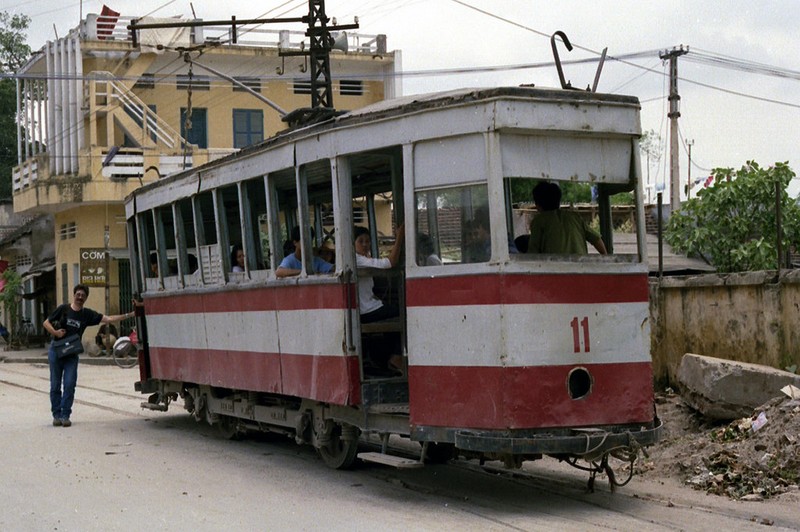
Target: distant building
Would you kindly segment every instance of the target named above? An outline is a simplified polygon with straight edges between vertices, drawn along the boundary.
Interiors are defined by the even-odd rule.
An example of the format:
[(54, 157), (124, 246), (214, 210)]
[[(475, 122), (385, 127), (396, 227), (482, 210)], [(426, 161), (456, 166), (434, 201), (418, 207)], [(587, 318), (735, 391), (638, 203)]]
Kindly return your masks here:
[[(135, 47), (127, 27), (136, 16), (90, 15), (66, 36), (46, 44), (19, 71), (17, 96), (20, 119), (19, 165), (13, 171), (13, 210), (26, 215), (51, 214), (53, 219), (55, 290), (57, 302), (71, 301), (71, 287), (82, 280), (99, 288), (92, 292), (88, 306), (108, 314), (129, 308), (131, 293), (123, 199), (136, 188), (182, 169), (197, 166), (258, 142), (287, 127), (275, 107), (287, 111), (310, 106), (310, 61), (299, 56), (279, 57), (279, 50), (297, 51), (310, 48), (305, 32), (244, 26), (232, 31), (229, 26), (139, 30)], [(339, 41), (347, 41), (348, 52), (333, 50), (330, 59), (335, 107), (350, 110), (400, 94), (395, 73), (400, 64), (400, 52), (386, 52), (386, 37), (349, 33)], [(267, 103), (242, 88), (242, 84), (263, 97)], [(177, 21), (140, 19), (139, 23)], [(190, 50), (191, 62), (185, 61), (184, 50)], [(44, 316), (32, 315), (34, 321), (42, 321)]]

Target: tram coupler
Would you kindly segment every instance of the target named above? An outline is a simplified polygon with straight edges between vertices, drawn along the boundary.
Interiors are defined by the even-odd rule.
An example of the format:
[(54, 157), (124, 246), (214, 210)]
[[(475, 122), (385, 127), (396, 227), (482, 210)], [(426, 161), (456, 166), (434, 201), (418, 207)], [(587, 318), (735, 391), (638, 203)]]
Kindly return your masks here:
[(161, 399), (161, 394), (157, 392), (148, 397), (148, 401), (140, 403), (141, 408), (147, 409), (155, 411), (160, 411), (164, 412), (168, 411), (168, 401), (162, 402)]

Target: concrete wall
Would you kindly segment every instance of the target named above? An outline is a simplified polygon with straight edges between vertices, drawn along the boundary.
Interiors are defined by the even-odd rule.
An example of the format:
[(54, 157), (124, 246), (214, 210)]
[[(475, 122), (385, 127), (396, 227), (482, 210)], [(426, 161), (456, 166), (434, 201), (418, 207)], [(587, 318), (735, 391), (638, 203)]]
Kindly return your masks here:
[[(56, 262), (56, 291), (58, 303), (71, 303), (72, 289), (80, 280), (75, 276), (75, 269), (80, 263), (80, 248), (104, 248), (104, 227), (108, 225), (110, 233), (109, 249), (126, 249), (127, 239), (124, 209), (123, 205), (110, 203), (105, 205), (87, 205), (58, 213), (55, 217), (54, 238), (58, 250)], [(119, 284), (118, 265), (116, 260), (110, 260), (108, 276), (110, 285), (109, 302), (107, 307), (103, 287), (91, 287), (87, 306), (104, 314), (119, 314)], [(62, 225), (74, 223), (76, 227), (75, 238), (63, 239), (58, 235)], [(68, 291), (67, 300), (63, 300), (63, 287), (62, 264), (67, 264), (67, 277), (66, 284)]]
[(654, 377), (659, 384), (674, 384), (682, 355), (688, 352), (737, 361), (761, 364), (781, 369), (800, 363), (800, 270), (787, 270), (778, 275), (775, 271), (755, 272), (736, 274), (712, 274), (684, 277), (669, 277), (651, 280), (650, 291), (652, 333), (651, 337)]

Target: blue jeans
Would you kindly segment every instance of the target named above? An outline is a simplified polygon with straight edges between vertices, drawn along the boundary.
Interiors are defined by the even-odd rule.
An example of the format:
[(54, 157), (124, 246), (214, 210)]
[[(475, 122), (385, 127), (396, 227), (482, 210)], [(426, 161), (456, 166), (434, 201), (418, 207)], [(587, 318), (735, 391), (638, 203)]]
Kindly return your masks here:
[[(48, 359), (50, 367), (50, 393), (51, 409), (53, 417), (59, 419), (69, 419), (71, 414), (77, 380), (77, 374), (79, 359), (77, 354), (58, 359), (51, 343), (48, 354)], [(63, 383), (63, 394), (62, 391), (62, 381)]]

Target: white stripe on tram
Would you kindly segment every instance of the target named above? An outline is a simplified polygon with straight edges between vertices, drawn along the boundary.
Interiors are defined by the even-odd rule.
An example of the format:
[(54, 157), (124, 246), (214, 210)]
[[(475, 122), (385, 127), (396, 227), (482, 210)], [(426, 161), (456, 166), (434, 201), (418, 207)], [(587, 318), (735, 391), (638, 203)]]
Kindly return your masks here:
[(168, 348), (230, 350), (254, 352), (283, 353), (302, 355), (341, 355), (344, 330), (344, 316), (342, 310), (324, 310), (260, 311), (229, 313), (164, 314), (150, 318), (158, 321), (158, 327), (153, 327), (148, 331), (150, 346)]
[[(504, 305), (415, 307), (407, 309), (409, 362), (413, 365), (430, 366), (451, 365), (496, 367), (500, 366), (515, 367), (549, 365), (643, 362), (650, 361), (649, 330), (649, 311), (647, 303), (588, 304)], [(588, 351), (586, 340), (588, 334)]]

